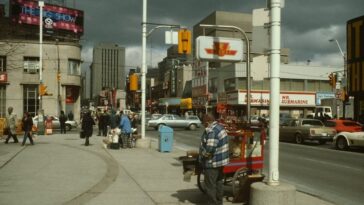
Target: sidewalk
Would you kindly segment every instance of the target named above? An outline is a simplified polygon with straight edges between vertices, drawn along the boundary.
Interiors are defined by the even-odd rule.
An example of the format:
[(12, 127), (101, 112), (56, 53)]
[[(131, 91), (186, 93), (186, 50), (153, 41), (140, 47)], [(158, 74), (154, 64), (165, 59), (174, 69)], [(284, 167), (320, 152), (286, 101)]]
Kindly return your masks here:
[[(92, 170), (100, 173), (101, 179), (92, 179), (95, 181), (105, 181), (109, 180), (109, 183), (99, 184), (92, 186), (85, 183), (85, 185), (77, 184), (85, 192), (76, 194), (80, 201), (72, 200), (66, 204), (90, 204), (95, 205), (106, 204), (111, 205), (115, 204), (142, 205), (156, 204), (161, 205), (194, 204), (205, 204), (206, 196), (199, 191), (196, 184), (196, 176), (192, 177), (191, 182), (183, 182), (182, 165), (178, 158), (185, 155), (186, 151), (175, 146), (171, 152), (158, 152), (158, 147), (157, 140), (152, 139), (151, 148), (139, 148), (115, 150), (105, 149), (102, 142), (102, 137), (93, 136), (91, 140), (92, 146), (84, 148), (94, 151), (106, 153), (112, 159), (108, 161), (115, 163), (113, 165), (99, 166), (99, 170)], [(0, 169), (5, 166), (8, 161), (15, 157), (22, 157), (21, 152), (24, 148), (17, 144), (10, 143), (4, 146), (4, 141), (0, 141), (1, 145), (0, 154)], [(299, 192), (296, 193), (297, 205), (333, 205), (315, 197)], [(51, 137), (38, 136), (36, 143), (45, 139), (50, 143), (66, 143), (60, 140), (56, 134)], [(74, 138), (73, 144), (77, 140), (82, 141), (78, 138), (78, 134), (69, 134), (69, 138)], [(224, 204), (233, 204), (225, 199)], [(37, 144), (31, 148), (37, 150)], [(66, 202), (70, 199), (64, 199)], [(238, 205), (243, 203), (234, 203)]]

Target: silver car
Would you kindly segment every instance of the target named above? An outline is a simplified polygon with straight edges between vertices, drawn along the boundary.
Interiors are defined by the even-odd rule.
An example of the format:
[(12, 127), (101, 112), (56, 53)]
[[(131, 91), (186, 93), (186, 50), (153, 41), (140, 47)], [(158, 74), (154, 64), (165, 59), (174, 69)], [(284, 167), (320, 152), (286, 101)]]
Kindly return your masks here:
[(171, 114), (165, 114), (163, 115), (157, 119), (152, 119), (148, 121), (148, 127), (152, 127), (156, 129), (157, 130), (158, 129), (160, 125), (165, 125), (174, 128), (184, 128), (192, 130), (194, 130), (199, 127), (201, 127), (201, 123), (200, 119), (196, 116), (188, 116), (187, 118), (183, 118), (177, 115)]

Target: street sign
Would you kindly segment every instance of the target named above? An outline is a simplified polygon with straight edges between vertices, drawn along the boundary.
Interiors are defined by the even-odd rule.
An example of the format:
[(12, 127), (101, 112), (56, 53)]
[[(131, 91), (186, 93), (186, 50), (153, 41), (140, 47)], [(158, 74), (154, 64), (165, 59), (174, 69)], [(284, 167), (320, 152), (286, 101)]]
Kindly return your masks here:
[(231, 38), (217, 37), (203, 36), (199, 36), (196, 40), (196, 55), (197, 59), (201, 60), (214, 61), (226, 61), (239, 62), (243, 60), (243, 49), (244, 51), (243, 42), (241, 39)]

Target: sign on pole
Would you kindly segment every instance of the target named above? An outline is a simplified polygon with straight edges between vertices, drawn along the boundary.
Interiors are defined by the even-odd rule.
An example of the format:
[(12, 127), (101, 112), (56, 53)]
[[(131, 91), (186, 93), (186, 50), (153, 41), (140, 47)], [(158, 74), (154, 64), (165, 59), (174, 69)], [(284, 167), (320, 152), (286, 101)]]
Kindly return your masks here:
[(178, 43), (178, 32), (174, 31), (166, 31), (165, 34), (165, 42), (166, 44), (170, 44), (177, 45)]
[(196, 40), (196, 55), (197, 59), (201, 60), (214, 61), (227, 61), (238, 62), (242, 61), (244, 56), (244, 52), (243, 41), (240, 39), (233, 38), (217, 37), (203, 36), (199, 36)]

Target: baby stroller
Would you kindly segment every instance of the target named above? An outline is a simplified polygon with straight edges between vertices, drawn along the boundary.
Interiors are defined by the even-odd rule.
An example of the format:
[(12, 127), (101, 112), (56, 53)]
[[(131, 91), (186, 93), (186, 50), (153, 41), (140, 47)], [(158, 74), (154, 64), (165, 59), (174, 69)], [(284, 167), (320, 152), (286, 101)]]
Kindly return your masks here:
[(107, 136), (107, 141), (110, 149), (120, 149), (119, 136), (121, 132), (122, 131), (118, 128), (114, 128), (116, 129), (109, 129)]

